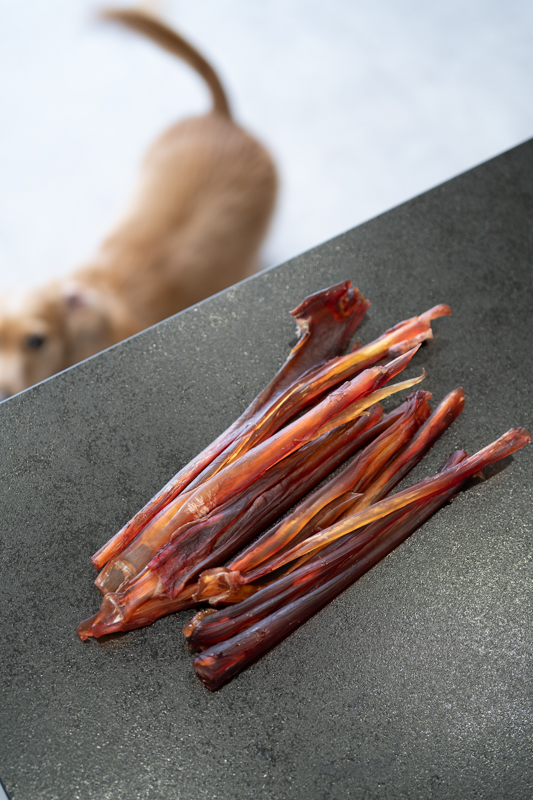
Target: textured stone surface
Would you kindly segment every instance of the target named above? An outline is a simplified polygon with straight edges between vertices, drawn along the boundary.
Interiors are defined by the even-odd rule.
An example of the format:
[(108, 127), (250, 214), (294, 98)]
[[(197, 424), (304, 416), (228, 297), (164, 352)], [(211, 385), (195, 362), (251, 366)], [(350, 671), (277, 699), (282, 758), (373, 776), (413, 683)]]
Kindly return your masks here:
[(515, 425), (531, 426), (532, 361), (533, 143), (528, 143), (286, 264), (262, 274), (9, 401), (0, 406), (1, 630), (0, 776), (12, 800), (140, 800), (284, 798), (529, 799), (533, 794), (532, 577), (532, 447), (525, 448), (488, 481), (461, 495), (390, 556), (273, 651), (217, 693), (208, 693), (195, 676), (180, 628), (191, 615), (184, 613), (108, 641), (81, 643), (74, 632), (79, 621), (98, 608), (89, 556), (172, 474), (229, 423), (274, 373), (295, 337), (289, 312), (306, 294), (348, 277), (373, 301), (359, 336), (367, 341), (395, 322), (443, 301), (451, 304), (454, 316), (435, 321), (435, 339), (419, 352), (409, 374), (428, 369), (425, 385), (437, 400), (458, 384), (466, 388), (467, 409), (412, 477), (431, 473), (455, 446), (474, 451)]

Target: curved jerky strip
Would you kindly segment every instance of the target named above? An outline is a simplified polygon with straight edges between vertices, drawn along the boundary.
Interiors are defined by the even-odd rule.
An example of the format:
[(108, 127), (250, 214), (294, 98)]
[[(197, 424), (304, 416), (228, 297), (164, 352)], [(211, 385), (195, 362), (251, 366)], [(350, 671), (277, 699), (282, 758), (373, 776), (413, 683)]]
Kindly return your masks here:
[[(320, 495), (330, 495), (333, 500), (333, 493), (358, 492), (364, 491), (365, 483), (378, 473), (397, 450), (408, 441), (430, 412), (427, 402), (431, 393), (417, 391), (406, 401), (404, 413), (395, 423), (365, 448), (354, 461), (320, 490)], [(272, 530), (267, 532), (229, 564), (226, 569), (243, 573), (269, 561), (272, 557), (286, 550), (300, 530), (299, 520), (303, 516), (307, 520), (312, 513), (316, 495), (315, 494)], [(199, 595), (199, 599), (207, 598)]]
[[(335, 287), (307, 298), (293, 313), (303, 334), (285, 364), (274, 379), (233, 425), (172, 479), (124, 528), (93, 556), (93, 564), (99, 568), (126, 546), (158, 511), (169, 503), (187, 486), (197, 486), (243, 452), (280, 427), (285, 421), (312, 401), (317, 394), (319, 384), (324, 389), (335, 385), (387, 356), (395, 357), (432, 336), (431, 320), (452, 313), (447, 305), (438, 305), (421, 315), (398, 323), (373, 342), (341, 359), (333, 359), (329, 363), (309, 368), (319, 353), (323, 359), (342, 351), (359, 323), (369, 303), (348, 281)], [(262, 418), (264, 408), (269, 408), (268, 420)], [(339, 326), (332, 323), (349, 320), (350, 324)], [(309, 391), (309, 381), (313, 381), (313, 392)], [(299, 379), (299, 386), (290, 388)], [(330, 336), (326, 336), (328, 323)], [(321, 335), (316, 335), (320, 327)]]
[[(238, 606), (226, 613), (234, 612), (235, 622), (222, 620), (223, 611), (205, 618), (194, 630), (191, 637), (191, 646), (202, 646), (209, 638), (221, 635), (217, 628), (228, 631), (238, 628), (239, 622), (245, 625), (235, 635), (209, 647), (194, 658), (193, 667), (208, 689), (217, 690), (228, 680), (269, 650), (349, 586), (403, 541), (455, 494), (461, 483), (443, 493), (421, 502), (407, 510), (395, 513), (392, 521), (381, 520), (370, 528), (381, 529), (367, 545), (348, 558), (338, 574), (334, 574), (322, 582), (318, 577), (316, 587), (301, 595), (286, 593), (286, 598), (291, 598), (287, 604), (280, 607), (271, 592), (273, 602), (259, 603), (260, 593), (238, 605), (248, 607), (240, 621), (237, 616)], [(459, 451), (451, 458), (461, 459), (464, 455), (464, 451)], [(351, 542), (347, 542), (343, 552), (346, 558)], [(310, 574), (312, 565), (308, 564), (305, 571)], [(253, 601), (256, 605), (255, 612), (250, 608)], [(342, 554), (337, 552), (335, 562)], [(206, 633), (211, 625), (211, 633)]]
[[(400, 508), (405, 507), (422, 499), (439, 493), (447, 488), (447, 484), (456, 485), (465, 477), (469, 477), (493, 462), (511, 454), (531, 441), (531, 436), (525, 428), (515, 428), (508, 431), (495, 441), (455, 467), (433, 476), (374, 504), (343, 519), (324, 531), (309, 538), (304, 542), (283, 554), (270, 565), (270, 570), (277, 568), (306, 554), (314, 552), (345, 535), (354, 531)], [(261, 576), (258, 569), (256, 578)]]
[(223, 469), (195, 489), (183, 505), (180, 496), (174, 501), (179, 507), (174, 515), (170, 506), (148, 524), (129, 546), (121, 553), (117, 560), (110, 560), (95, 583), (104, 594), (108, 592), (108, 578), (116, 579), (115, 574), (117, 569), (123, 572), (127, 579), (139, 574), (164, 546), (175, 540), (183, 542), (188, 536), (185, 524), (205, 516), (236, 494), (242, 491), (277, 462), (302, 446), (307, 441), (316, 438), (331, 428), (336, 427), (335, 420), (339, 416), (338, 424), (350, 421), (348, 417), (339, 418), (348, 407), (352, 409), (352, 418), (383, 397), (419, 380), (415, 379), (384, 389), (380, 388), (407, 366), (418, 347), (382, 367), (376, 367), (366, 370), (351, 381), (344, 384), (303, 415)]
[(255, 399), (235, 422), (210, 445), (183, 468), (116, 534), (92, 556), (93, 565), (99, 570), (114, 556), (121, 552), (155, 515), (170, 502), (218, 455), (231, 443), (244, 423), (305, 372), (315, 364), (341, 354), (345, 349), (368, 308), (369, 302), (348, 280), (309, 296), (291, 313), (296, 320), (300, 334), (299, 340), (284, 364), (269, 384)]
[(407, 447), (384, 471), (367, 489), (363, 498), (357, 504), (357, 510), (361, 510), (385, 497), (419, 462), (432, 446), (436, 440), (452, 423), (463, 410), (465, 401), (464, 390), (460, 387), (447, 394)]
[[(401, 409), (387, 415), (377, 424), (371, 425), (381, 415), (381, 409), (376, 407), (370, 410), (369, 416), (327, 434), (301, 448), (304, 456), (298, 469), (298, 456), (294, 453), (286, 459), (290, 478), (273, 487), (264, 499), (258, 498), (243, 517), (236, 525), (236, 536), (244, 532), (240, 528), (241, 523), (247, 536), (254, 535), (276, 518), (282, 511), (300, 498), (346, 458), (393, 423), (399, 416)], [(130, 622), (137, 628), (142, 624), (135, 622), (140, 614), (143, 619), (149, 618), (144, 609), (150, 608), (151, 622), (168, 613), (170, 601), (178, 603), (183, 592), (188, 598), (188, 585), (174, 599), (162, 594), (150, 598), (130, 611), (127, 626), (121, 608), (128, 603), (128, 592), (137, 590), (134, 583), (125, 585), (120, 593), (106, 593), (98, 613), (81, 623), (77, 634), (83, 639), (128, 629)], [(234, 552), (234, 542), (228, 542), (215, 553), (217, 561)], [(195, 573), (210, 566), (210, 556), (197, 563)], [(250, 524), (250, 531), (245, 530)], [(189, 573), (187, 580), (193, 576)]]
[[(191, 649), (198, 647), (203, 649), (233, 636), (243, 629), (259, 621), (286, 604), (308, 592), (317, 585), (323, 575), (328, 581), (333, 571), (351, 566), (349, 560), (371, 541), (410, 511), (402, 509), (367, 526), (353, 536), (345, 537), (342, 541), (331, 544), (293, 572), (269, 583), (251, 597), (233, 606), (219, 610), (206, 617), (200, 611), (183, 631), (189, 638), (189, 645)], [(439, 473), (463, 461), (467, 456), (466, 451), (458, 450), (449, 457), (439, 471)]]
[(308, 296), (291, 313), (297, 324), (298, 341), (281, 368), (276, 375), (245, 411), (240, 419), (252, 417), (260, 409), (269, 404), (289, 386), (311, 368), (344, 352), (348, 346), (352, 337), (362, 320), (370, 303), (348, 279), (338, 284)]
[(371, 415), (332, 431), (307, 444), (267, 472), (278, 472), (279, 479), (264, 491), (257, 493), (256, 483), (252, 485), (254, 492), (244, 513), (226, 528), (224, 534), (217, 539), (215, 547), (209, 541), (205, 547), (206, 555), (202, 558), (202, 550), (199, 546), (193, 553), (192, 564), (183, 559), (179, 547), (175, 547), (176, 559), (166, 560), (159, 573), (165, 591), (175, 597), (177, 583), (184, 585), (190, 580), (195, 579), (200, 573), (234, 555), (237, 550), (246, 544), (310, 491), (347, 458), (362, 447), (371, 435), (376, 437), (379, 424), (373, 424), (379, 416), (379, 407), (373, 407)]
[[(374, 408), (369, 418), (362, 418), (338, 431), (329, 433), (305, 447), (305, 460), (296, 468), (296, 458), (288, 457), (290, 477), (280, 482), (258, 498), (234, 525), (236, 540), (245, 531), (248, 538), (255, 535), (326, 476), (333, 469), (359, 448), (365, 446), (370, 438), (377, 435), (397, 418), (399, 411), (392, 412), (384, 417), (382, 421), (372, 425), (373, 419), (379, 417), (380, 409)], [(189, 608), (197, 602), (193, 596), (197, 590), (197, 584), (187, 584), (175, 599), (162, 595), (152, 598), (135, 610), (127, 623), (116, 622), (114, 626), (104, 632), (108, 633), (145, 626), (165, 615), (184, 608)], [(226, 542), (196, 566), (195, 572), (209, 568), (215, 558), (217, 562), (233, 554), (237, 545), (232, 537), (232, 541)], [(77, 634), (84, 639), (94, 635), (101, 635), (95, 623), (99, 614), (81, 623)]]
[(285, 423), (317, 399), (320, 395), (338, 385), (343, 381), (351, 379), (360, 372), (386, 357), (394, 358), (419, 344), (424, 340), (432, 338), (431, 320), (452, 313), (447, 305), (438, 305), (419, 316), (405, 320), (387, 331), (377, 339), (349, 354), (332, 359), (326, 363), (312, 368), (275, 397), (258, 419), (252, 418), (227, 449), (215, 459), (189, 484), (189, 488), (198, 485), (226, 465), (279, 429)]
[[(374, 402), (372, 398), (383, 391), (371, 392), (372, 387), (380, 386), (407, 366), (417, 348), (392, 361), (385, 367), (377, 367), (367, 370), (352, 381), (344, 385), (305, 415), (292, 423), (270, 440), (254, 449), (199, 488), (197, 496), (195, 492), (184, 508), (190, 507), (189, 516), (178, 511), (182, 527), (195, 517), (205, 516), (215, 507), (250, 484), (271, 466), (301, 446), (310, 438), (318, 437), (325, 420), (331, 420), (351, 403), (358, 409), (362, 401), (355, 399), (366, 393), (368, 407)], [(187, 529), (181, 534), (178, 526), (174, 541), (165, 529), (154, 531), (159, 538), (147, 543), (158, 553), (139, 574), (129, 582), (122, 593), (106, 593), (99, 612), (89, 621), (83, 623), (83, 636), (99, 636), (117, 630), (135, 614), (137, 608), (158, 595), (167, 594), (161, 576), (164, 572), (166, 560), (178, 553), (189, 533)], [(183, 576), (172, 584), (172, 594), (176, 599), (184, 585)], [(137, 540), (137, 545), (141, 544), (139, 558), (145, 557), (147, 542)], [(158, 552), (164, 535), (168, 545)], [(389, 388), (389, 394), (399, 389), (397, 385)], [(126, 567), (132, 570), (132, 563), (128, 562)]]
[[(217, 540), (215, 552), (197, 565), (199, 570), (211, 567), (214, 558), (216, 563), (231, 556), (235, 552), (232, 540), (238, 538), (242, 546), (244, 531), (249, 539), (256, 535), (296, 502), (349, 456), (366, 445), (390, 426), (401, 414), (401, 408), (383, 416), (380, 422), (381, 408), (378, 404), (369, 410), (369, 414), (323, 435), (276, 464), (260, 480), (255, 482), (253, 489), (259, 495), (255, 498), (245, 489), (249, 502), (244, 511), (232, 521), (228, 521), (232, 541), (227, 542), (227, 536), (222, 535)], [(123, 570), (117, 569), (116, 575), (110, 574), (107, 583), (107, 591), (122, 591), (127, 580)], [(195, 522), (187, 524), (189, 533)], [(211, 519), (215, 512), (203, 520)], [(220, 527), (221, 534), (225, 529)], [(225, 507), (230, 506), (230, 500)]]

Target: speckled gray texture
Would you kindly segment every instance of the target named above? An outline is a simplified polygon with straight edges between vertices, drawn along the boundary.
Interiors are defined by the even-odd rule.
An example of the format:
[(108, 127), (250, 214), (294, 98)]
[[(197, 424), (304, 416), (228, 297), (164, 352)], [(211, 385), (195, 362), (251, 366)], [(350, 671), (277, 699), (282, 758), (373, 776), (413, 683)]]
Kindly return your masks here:
[(532, 426), (533, 143), (528, 143), (334, 240), (178, 316), (0, 406), (1, 445), (1, 643), (0, 775), (11, 800), (247, 800), (252, 798), (391, 799), (529, 800), (533, 796), (532, 553), (533, 446), (522, 450), (491, 478), (460, 496), (378, 566), (273, 651), (217, 693), (210, 694), (196, 678), (181, 630), (190, 613), (183, 613), (106, 642), (80, 642), (74, 633), (78, 622), (98, 608), (89, 556), (173, 473), (230, 422), (273, 374), (295, 338), (289, 311), (308, 293), (349, 277), (373, 302), (359, 335), (366, 341), (401, 319), (441, 301), (451, 304), (454, 316), (435, 321), (435, 339), (421, 350), (409, 374), (427, 367), (427, 387), (437, 400), (458, 384), (466, 388), (467, 409), (412, 477), (428, 474), (458, 445), (474, 451), (514, 425)]

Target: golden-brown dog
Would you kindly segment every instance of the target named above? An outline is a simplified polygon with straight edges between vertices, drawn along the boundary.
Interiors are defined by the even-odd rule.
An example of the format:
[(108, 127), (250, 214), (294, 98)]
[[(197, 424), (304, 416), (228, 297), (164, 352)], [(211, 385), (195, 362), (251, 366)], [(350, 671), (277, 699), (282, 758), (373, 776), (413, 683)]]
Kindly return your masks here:
[(276, 171), (267, 150), (232, 120), (226, 95), (214, 70), (192, 46), (153, 16), (139, 10), (104, 11), (105, 17), (142, 33), (187, 62), (205, 79), (213, 99), (213, 110), (202, 116), (189, 118), (171, 127), (152, 145), (145, 158), (137, 192), (124, 218), (106, 239), (92, 261), (69, 277), (22, 296), (0, 298), (0, 400), (20, 391), (250, 275), (255, 269), (258, 250), (265, 234), (274, 207), (277, 185)]

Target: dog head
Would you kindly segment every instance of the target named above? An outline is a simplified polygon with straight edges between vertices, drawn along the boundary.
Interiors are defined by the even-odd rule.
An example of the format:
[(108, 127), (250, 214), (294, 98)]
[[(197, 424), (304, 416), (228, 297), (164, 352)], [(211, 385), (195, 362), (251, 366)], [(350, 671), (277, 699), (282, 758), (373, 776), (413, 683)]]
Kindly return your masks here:
[(0, 296), (0, 401), (37, 383), (112, 344), (108, 311), (97, 292), (70, 281), (59, 281), (41, 290)]

